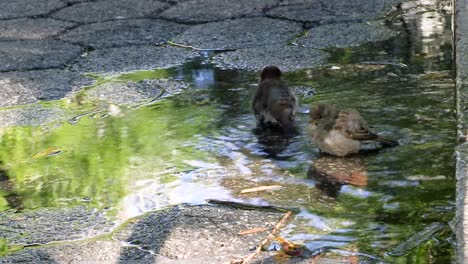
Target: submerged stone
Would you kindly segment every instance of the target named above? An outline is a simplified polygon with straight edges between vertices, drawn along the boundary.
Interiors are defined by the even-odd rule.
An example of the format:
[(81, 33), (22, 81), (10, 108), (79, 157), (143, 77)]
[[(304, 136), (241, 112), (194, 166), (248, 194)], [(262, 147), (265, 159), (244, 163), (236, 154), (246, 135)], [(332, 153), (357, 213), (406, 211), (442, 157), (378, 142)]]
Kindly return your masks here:
[(188, 60), (199, 56), (198, 53), (188, 49), (172, 47), (173, 46), (151, 46), (135, 46), (101, 49), (96, 50), (87, 54), (79, 59), (74, 67), (75, 68), (82, 72), (91, 72), (103, 74), (113, 74), (121, 72), (125, 72), (139, 70), (150, 70), (156, 68), (166, 68), (182, 64)]
[(269, 18), (248, 18), (238, 19), (193, 26), (183, 33), (173, 38), (173, 42), (180, 44), (191, 46), (201, 49), (225, 50), (228, 49), (237, 49), (268, 45), (281, 44), (286, 44), (298, 34), (302, 31), (301, 25), (294, 22), (277, 20)]
[(384, 26), (376, 23), (344, 23), (340, 24), (326, 25), (315, 27), (309, 30), (304, 36), (297, 39), (296, 43), (302, 46), (314, 48), (323, 48), (336, 47), (340, 48), (356, 46), (369, 42), (383, 41), (392, 37), (396, 36), (396, 32), (391, 30)]
[(0, 73), (0, 84), (2, 88), (2, 93), (0, 93), (0, 107), (24, 104), (33, 103), (39, 100), (54, 100), (64, 98), (72, 92), (78, 90), (82, 86), (90, 83), (88, 78), (81, 76), (76, 72), (56, 69), (51, 69), (49, 70), (43, 70), (20, 72), (16, 72)]
[(49, 18), (39, 18), (35, 19), (25, 18), (19, 18), (21, 19), (5, 20), (0, 21), (0, 40), (7, 40), (34, 39), (42, 39), (54, 36), (66, 30), (66, 29), (75, 25), (75, 23), (57, 20)]
[(150, 80), (144, 80), (136, 82), (132, 82), (130, 81), (125, 83), (119, 82), (110, 82), (97, 86), (86, 92), (87, 97), (92, 100), (96, 99), (119, 105), (134, 104), (147, 102), (155, 100), (178, 93), (187, 88), (188, 84), (179, 81), (164, 79), (154, 79)]
[(258, 71), (268, 65), (276, 65), (283, 71), (293, 71), (306, 68), (311, 68), (319, 66), (325, 63), (328, 56), (328, 54), (319, 50), (309, 48), (294, 46), (267, 46), (255, 48), (243, 49), (231, 52), (224, 53), (217, 55), (214, 59), (215, 63), (222, 67), (232, 69), (242, 69)]
[(164, 43), (174, 36), (186, 30), (187, 26), (182, 25), (172, 22), (162, 20), (142, 19), (130, 19), (128, 20), (121, 20), (96, 23), (84, 25), (73, 30), (63, 36), (62, 39), (64, 40), (89, 46), (96, 48), (109, 47), (114, 47), (132, 45), (151, 44), (155, 45)]
[(81, 47), (72, 44), (57, 40), (27, 40), (25, 41), (18, 41), (0, 42), (0, 54), (2, 54), (2, 62), (0, 65), (0, 71), (7, 71), (22, 70), (55, 68), (62, 67), (66, 63), (78, 56), (81, 52)]
[(174, 20), (180, 22), (201, 23), (206, 22), (210, 22), (234, 18), (258, 16), (262, 15), (264, 10), (273, 6), (280, 2), (277, 0), (238, 0), (234, 1), (226, 0), (219, 0), (215, 1), (205, 0), (193, 0), (191, 1), (183, 1), (163, 12), (160, 16), (166, 19)]
[(170, 6), (167, 2), (154, 0), (104, 0), (100, 1), (83, 2), (63, 9), (53, 14), (52, 17), (70, 21), (86, 23), (111, 20), (119, 19), (140, 18), (150, 15), (154, 15)]
[(0, 109), (0, 128), (6, 127), (19, 126), (37, 126), (42, 125), (48, 123), (59, 121), (66, 115), (65, 111), (59, 108), (47, 108), (40, 105), (25, 106), (27, 107), (4, 109)]

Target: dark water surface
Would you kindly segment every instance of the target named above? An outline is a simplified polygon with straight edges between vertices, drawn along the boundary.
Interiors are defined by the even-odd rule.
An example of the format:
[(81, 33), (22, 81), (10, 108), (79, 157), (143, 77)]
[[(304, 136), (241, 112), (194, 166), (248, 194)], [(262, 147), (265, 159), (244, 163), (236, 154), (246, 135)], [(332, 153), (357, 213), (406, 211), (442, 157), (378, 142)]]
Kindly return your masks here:
[[(340, 107), (358, 109), (376, 131), (399, 140), (400, 146), (375, 153), (343, 159), (323, 156), (309, 144), (304, 134), (288, 140), (264, 141), (253, 133), (255, 121), (250, 110), (250, 99), (258, 81), (257, 73), (219, 69), (208, 61), (210, 54), (202, 54), (201, 58), (180, 67), (161, 71), (166, 75), (189, 83), (192, 87), (178, 95), (136, 109), (111, 105), (105, 111), (84, 116), (75, 123), (51, 124), (38, 127), (14, 127), (0, 130), (0, 157), (3, 169), (0, 173), (0, 210), (81, 205), (112, 209), (120, 221), (167, 205), (181, 203), (203, 203), (208, 199), (231, 200), (257, 204), (270, 204), (301, 209), (298, 218), (281, 234), (288, 239), (306, 245), (311, 249), (329, 248), (333, 255), (358, 255), (360, 261), (402, 263), (448, 263), (453, 255), (453, 235), (448, 224), (454, 215), (455, 186), (453, 152), (455, 144), (454, 85), (452, 73), (451, 15), (435, 1), (413, 1), (401, 5), (399, 10), (390, 15), (387, 24), (400, 33), (396, 38), (355, 48), (327, 50), (332, 54), (327, 67), (284, 74), (285, 78), (296, 90), (301, 102), (301, 110), (297, 117), (304, 128), (309, 107), (319, 101), (332, 102)], [(339, 180), (323, 177), (313, 172), (316, 167), (332, 170), (337, 166), (355, 172), (353, 179), (341, 184)], [(239, 195), (242, 189), (271, 184), (283, 186), (278, 190)], [(51, 105), (90, 111), (97, 106), (91, 103), (78, 106), (65, 100), (51, 103)], [(128, 75), (129, 80), (147, 75), (140, 72)]]

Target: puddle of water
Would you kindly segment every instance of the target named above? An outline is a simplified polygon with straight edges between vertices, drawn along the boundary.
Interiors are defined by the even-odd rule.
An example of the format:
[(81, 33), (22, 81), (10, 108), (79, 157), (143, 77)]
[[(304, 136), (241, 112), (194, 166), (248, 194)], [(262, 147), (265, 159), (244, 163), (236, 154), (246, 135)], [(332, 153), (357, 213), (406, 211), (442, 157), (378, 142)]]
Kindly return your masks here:
[[(81, 117), (75, 124), (65, 123), (57, 127), (14, 127), (1, 130), (0, 155), (0, 210), (84, 204), (95, 207), (111, 207), (120, 220), (171, 204), (183, 203), (203, 203), (208, 199), (231, 200), (301, 209), (296, 221), (283, 231), (282, 236), (307, 245), (312, 250), (328, 246), (333, 254), (354, 256), (401, 263), (446, 263), (453, 254), (450, 230), (446, 224), (453, 216), (455, 188), (454, 169), (452, 154), (455, 141), (454, 86), (450, 71), (452, 67), (450, 29), (450, 16), (434, 8), (437, 2), (413, 1), (401, 5), (399, 13), (388, 23), (402, 34), (390, 41), (349, 49), (332, 50), (331, 64), (337, 66), (286, 74), (285, 78), (294, 86), (316, 89), (317, 95), (299, 98), (305, 109), (316, 101), (330, 101), (340, 107), (357, 108), (377, 130), (400, 141), (400, 146), (373, 154), (347, 159), (320, 156), (317, 150), (310, 146), (304, 134), (288, 140), (262, 140), (253, 133), (255, 121), (249, 107), (258, 77), (248, 72), (221, 70), (203, 61), (193, 62), (163, 73), (143, 72), (123, 75), (113, 81), (134, 80), (172, 76), (193, 85), (189, 90), (151, 105), (134, 109), (112, 106), (113, 111), (99, 112)], [(435, 222), (445, 224), (433, 234), (415, 242), (416, 248), (405, 248), (403, 242)], [(314, 172), (317, 167), (329, 169), (340, 166), (353, 173), (353, 178), (329, 178)], [(282, 185), (282, 189), (257, 193), (239, 194), (241, 190), (261, 185)], [(307, 113), (298, 113), (299, 124), (307, 124)], [(49, 149), (62, 151), (53, 156), (41, 151)], [(388, 252), (405, 252), (399, 255)]]

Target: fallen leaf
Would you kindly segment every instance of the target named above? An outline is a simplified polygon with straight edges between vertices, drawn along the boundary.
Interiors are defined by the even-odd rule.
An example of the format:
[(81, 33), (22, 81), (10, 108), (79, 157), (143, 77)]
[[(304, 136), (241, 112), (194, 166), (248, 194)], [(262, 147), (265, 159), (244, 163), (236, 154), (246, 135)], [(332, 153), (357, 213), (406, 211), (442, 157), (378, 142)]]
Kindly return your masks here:
[(61, 153), (62, 151), (62, 150), (56, 147), (50, 147), (48, 148), (43, 150), (39, 152), (34, 155), (33, 154), (33, 158), (39, 158), (47, 156), (53, 156)]
[(247, 230), (244, 230), (239, 232), (238, 235), (244, 235), (257, 233), (262, 232), (269, 230), (269, 228), (265, 227), (260, 227), (251, 229)]
[(283, 186), (277, 185), (271, 185), (269, 186), (262, 186), (246, 189), (242, 190), (240, 193), (242, 194), (246, 193), (262, 191), (269, 190), (278, 189), (282, 187)]

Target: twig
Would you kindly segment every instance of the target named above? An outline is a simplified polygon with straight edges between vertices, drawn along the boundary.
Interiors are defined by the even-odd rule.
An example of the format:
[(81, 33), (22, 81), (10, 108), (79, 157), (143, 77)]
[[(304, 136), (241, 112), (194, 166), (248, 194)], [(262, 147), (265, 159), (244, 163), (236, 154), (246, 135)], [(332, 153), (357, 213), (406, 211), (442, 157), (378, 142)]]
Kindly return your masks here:
[(266, 231), (269, 229), (266, 227), (259, 227), (257, 228), (250, 229), (248, 230), (241, 231), (237, 234), (240, 235), (244, 235), (257, 233)]
[(269, 190), (278, 189), (282, 187), (281, 185), (271, 185), (269, 186), (262, 186), (241, 190), (240, 194), (250, 193), (253, 192), (264, 191)]
[(285, 213), (278, 223), (275, 226), (272, 231), (257, 247), (255, 251), (243, 259), (241, 263), (246, 264), (260, 253), (261, 249), (270, 241), (274, 239), (277, 234), (282, 226), (286, 224), (287, 219), (291, 216), (292, 212), (288, 211), (289, 212)]

